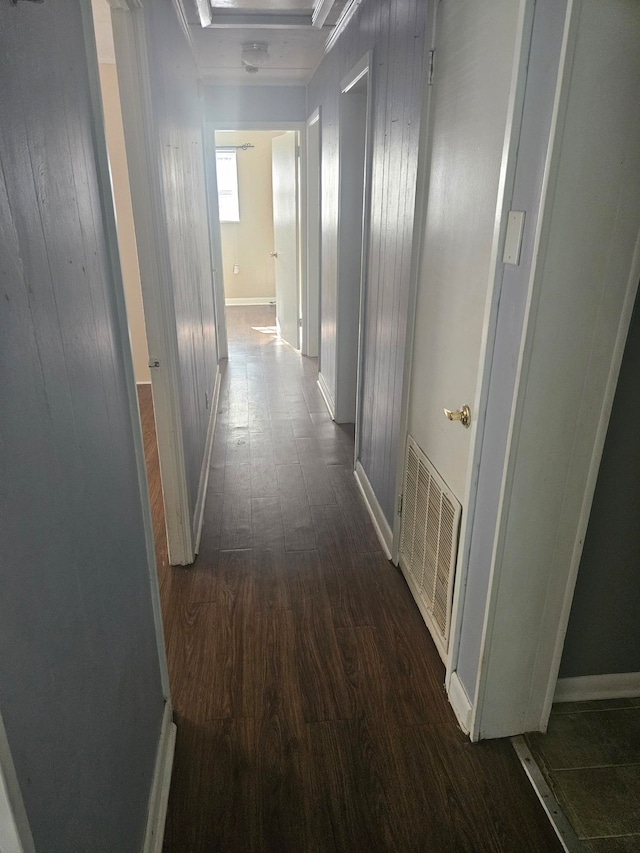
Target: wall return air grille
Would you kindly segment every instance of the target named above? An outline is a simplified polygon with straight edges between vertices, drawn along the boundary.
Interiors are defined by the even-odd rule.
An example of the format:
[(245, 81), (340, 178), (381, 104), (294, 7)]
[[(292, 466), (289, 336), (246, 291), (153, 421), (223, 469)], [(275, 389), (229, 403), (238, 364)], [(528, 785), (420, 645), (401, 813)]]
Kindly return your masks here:
[(450, 622), (452, 595), (460, 526), (461, 506), (412, 437), (408, 436), (404, 481), (400, 551), (400, 564), (442, 657), (446, 659)]

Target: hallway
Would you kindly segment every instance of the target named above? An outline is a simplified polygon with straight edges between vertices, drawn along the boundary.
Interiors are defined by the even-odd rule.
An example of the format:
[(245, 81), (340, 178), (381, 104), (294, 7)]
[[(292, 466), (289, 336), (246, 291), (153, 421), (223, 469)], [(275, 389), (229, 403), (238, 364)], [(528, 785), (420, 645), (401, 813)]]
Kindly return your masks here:
[(556, 851), (561, 848), (507, 740), (472, 745), (457, 727), (443, 688), (444, 669), (403, 578), (383, 555), (352, 475), (353, 434), (331, 422), (316, 385), (317, 362), (301, 357), (273, 335), (274, 309), (268, 306), (227, 308), (230, 359), (223, 380), (200, 553), (194, 566), (186, 569), (167, 566), (149, 390), (142, 386), (140, 399), (148, 461), (172, 697), (178, 734), (164, 848), (167, 853), (284, 851), (414, 851), (424, 853)]

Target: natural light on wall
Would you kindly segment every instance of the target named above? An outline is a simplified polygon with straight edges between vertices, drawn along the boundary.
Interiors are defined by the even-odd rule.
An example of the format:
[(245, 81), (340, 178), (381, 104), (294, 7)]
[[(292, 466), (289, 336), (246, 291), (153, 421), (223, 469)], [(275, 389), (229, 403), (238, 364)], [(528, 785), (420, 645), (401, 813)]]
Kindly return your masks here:
[(216, 167), (218, 190), (219, 212), (221, 222), (239, 222), (239, 204), (236, 150), (218, 149), (216, 153)]

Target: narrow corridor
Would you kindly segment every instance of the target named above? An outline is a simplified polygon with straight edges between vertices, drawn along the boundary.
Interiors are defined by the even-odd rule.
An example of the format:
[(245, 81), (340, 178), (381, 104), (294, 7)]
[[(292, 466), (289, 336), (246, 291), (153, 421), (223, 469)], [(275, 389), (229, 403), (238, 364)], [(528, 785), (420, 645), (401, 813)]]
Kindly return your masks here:
[(162, 516), (149, 393), (140, 395), (152, 495), (163, 611), (174, 712), (178, 733), (164, 848), (167, 853), (203, 853), (408, 851), (424, 853), (560, 851), (560, 846), (507, 740), (472, 745), (458, 728), (444, 692), (444, 669), (400, 572), (385, 559), (352, 475), (353, 434), (331, 422), (316, 385), (316, 361), (301, 357), (273, 335), (274, 309), (269, 306), (227, 309), (230, 357), (223, 379), (201, 549), (193, 568), (169, 568), (161, 534)]

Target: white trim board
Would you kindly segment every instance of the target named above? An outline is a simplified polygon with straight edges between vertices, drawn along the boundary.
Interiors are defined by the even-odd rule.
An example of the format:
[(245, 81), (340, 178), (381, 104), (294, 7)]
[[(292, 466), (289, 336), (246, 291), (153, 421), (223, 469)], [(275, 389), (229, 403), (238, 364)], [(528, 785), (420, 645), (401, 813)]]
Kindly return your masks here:
[(111, 0), (111, 13), (126, 151), (128, 163), (147, 339), (150, 356), (159, 360), (160, 365), (152, 374), (157, 437), (167, 532), (169, 561), (173, 566), (193, 563), (194, 555), (180, 401), (179, 357), (164, 193), (161, 178), (161, 168), (151, 91), (151, 82), (143, 10), (134, 0)]
[(553, 702), (567, 702), (622, 698), (634, 698), (640, 696), (640, 672), (632, 672), (563, 678), (557, 679)]
[(383, 513), (373, 489), (363, 468), (360, 462), (356, 461), (354, 473), (355, 479), (364, 500), (375, 530), (383, 550), (387, 559), (391, 560), (391, 551), (393, 536), (392, 531)]
[(0, 713), (0, 852), (5, 853), (35, 853), (35, 847), (30, 828), (6, 733)]
[(194, 515), (193, 541), (195, 542), (195, 554), (199, 552), (200, 541), (202, 532), (207, 489), (210, 469), (210, 463), (216, 424), (221, 382), (221, 372), (217, 366), (213, 393), (210, 402), (210, 414), (203, 458), (199, 481), (199, 485)]
[(317, 383), (331, 418), (335, 421), (335, 405), (333, 397), (323, 376), (322, 373), (318, 373)]
[(275, 305), (275, 294), (274, 296), (258, 297), (247, 297), (225, 298), (225, 306), (258, 305)]
[(458, 722), (462, 730), (467, 734), (470, 732), (472, 712), (472, 706), (456, 670), (449, 676), (447, 691), (449, 702), (454, 711)]
[(165, 705), (149, 802), (149, 808), (142, 853), (161, 853), (162, 848), (175, 746), (177, 728), (172, 719), (172, 711), (171, 704), (167, 701)]

